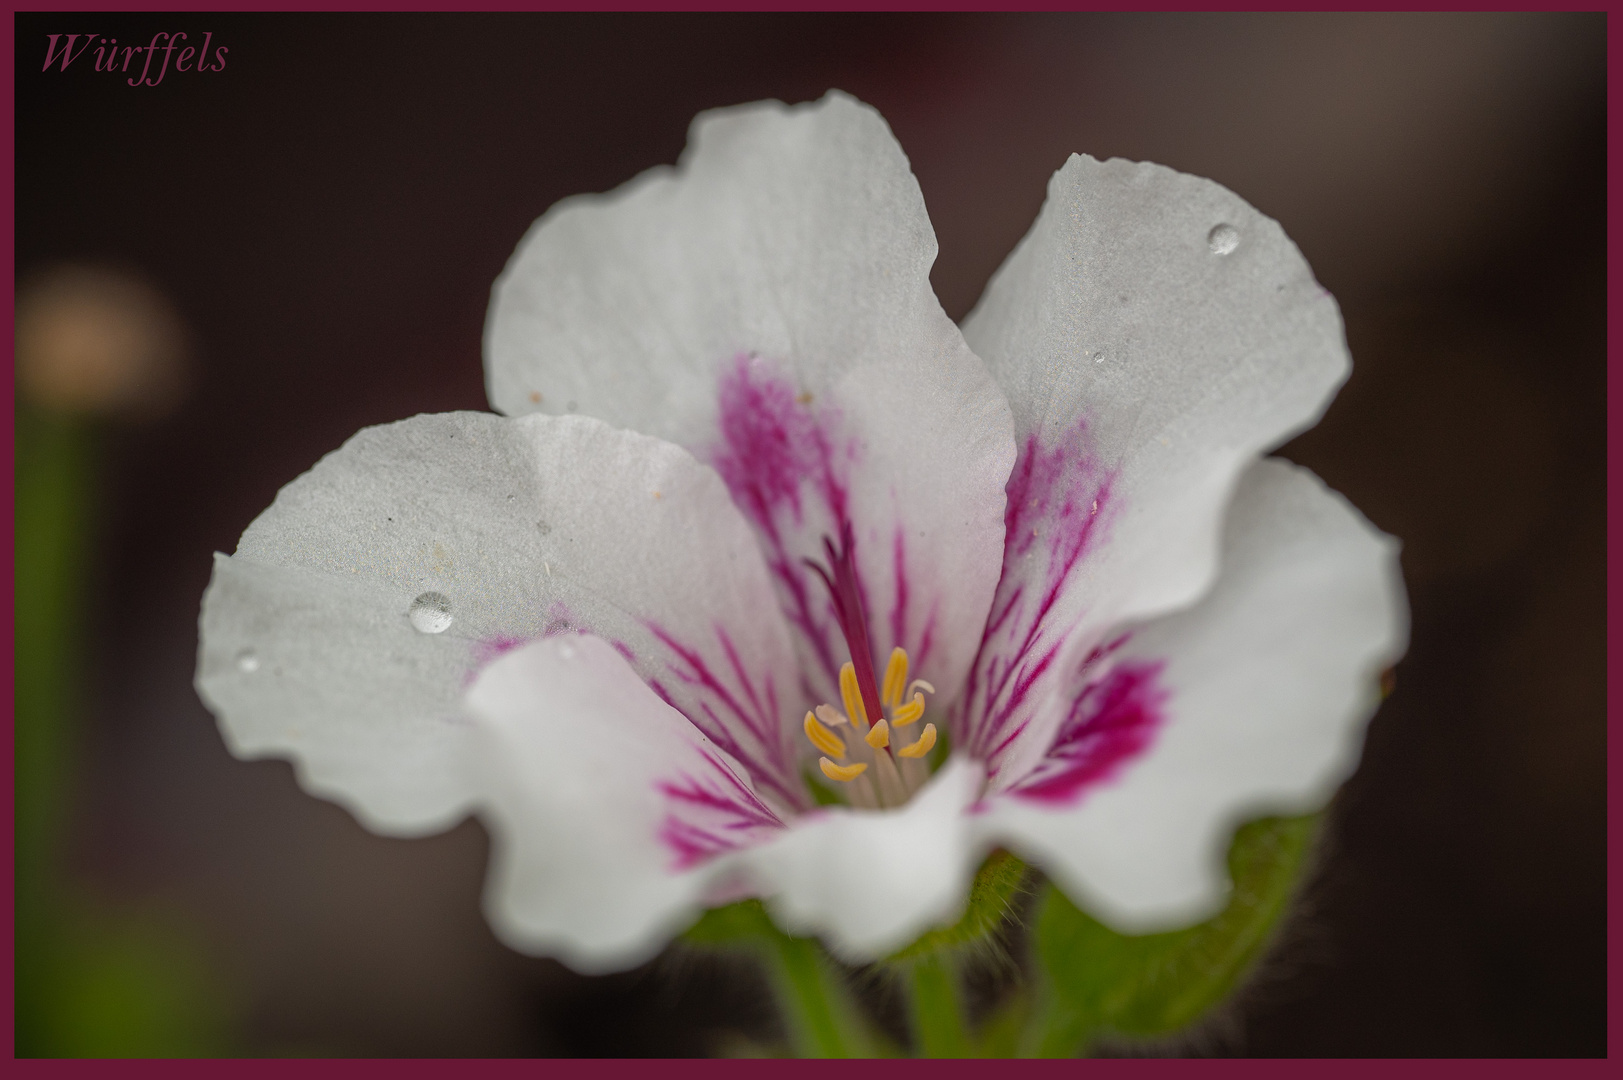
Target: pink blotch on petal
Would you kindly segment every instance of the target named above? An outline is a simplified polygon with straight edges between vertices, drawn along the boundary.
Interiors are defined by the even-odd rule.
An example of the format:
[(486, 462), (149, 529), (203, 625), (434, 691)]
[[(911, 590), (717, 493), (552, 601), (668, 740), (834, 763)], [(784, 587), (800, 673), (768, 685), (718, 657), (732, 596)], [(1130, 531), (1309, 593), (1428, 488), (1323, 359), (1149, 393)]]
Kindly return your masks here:
[(1088, 790), (1119, 775), (1123, 767), (1148, 749), (1165, 718), (1165, 706), (1171, 695), (1159, 680), (1165, 661), (1133, 662), (1116, 664), (1103, 677), (1084, 686), (1057, 732), (1053, 744), (1031, 773), (1010, 790), (1017, 797), (1050, 804), (1072, 805)]
[(797, 398), (796, 388), (787, 380), (773, 373), (760, 358), (739, 354), (730, 370), (724, 373), (719, 386), (719, 424), (723, 442), (713, 455), (713, 462), (739, 506), (761, 530), (776, 533), (776, 516), (787, 507), (797, 524), (802, 520), (801, 484), (810, 478), (825, 487), (831, 479), (829, 443), (812, 410)]
[[(1054, 625), (1050, 617), (1072, 573), (1098, 544), (1116, 507), (1111, 474), (1093, 455), (1085, 421), (1079, 421), (1052, 445), (1045, 445), (1034, 432), (1020, 449), (1006, 487), (1005, 542), (1002, 573), (975, 663), (970, 672), (958, 715), (969, 749), (997, 769), (997, 757), (1023, 728), (1042, 693), (1033, 693), (1058, 673), (1050, 670), (1074, 625)], [(1037, 573), (1031, 572), (1033, 559), (1041, 559)]]
[(855, 465), (858, 447), (853, 443), (843, 444), (844, 461), (838, 461), (835, 432), (840, 416), (826, 404), (816, 405), (764, 358), (740, 353), (723, 371), (718, 384), (718, 425), (722, 440), (708, 454), (738, 507), (759, 532), (766, 560), (788, 620), (810, 643), (827, 678), (836, 679), (838, 668), (838, 628), (833, 625), (830, 608), (800, 559), (808, 552), (790, 552), (790, 530), (803, 528), (813, 509), (806, 501), (812, 498), (821, 504), (824, 529), (836, 536), (848, 522), (848, 490), (838, 470)]

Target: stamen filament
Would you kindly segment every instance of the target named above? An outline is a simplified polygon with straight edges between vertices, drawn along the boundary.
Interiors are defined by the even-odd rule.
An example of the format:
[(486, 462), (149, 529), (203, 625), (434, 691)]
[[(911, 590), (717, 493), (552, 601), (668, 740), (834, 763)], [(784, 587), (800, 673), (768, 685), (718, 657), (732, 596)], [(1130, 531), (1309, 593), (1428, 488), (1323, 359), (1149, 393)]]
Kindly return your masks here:
[(932, 723), (925, 726), (918, 741), (910, 746), (896, 750), (896, 754), (901, 757), (916, 759), (923, 758), (935, 746), (937, 735), (935, 725)]
[(836, 758), (844, 758), (846, 751), (846, 746), (842, 740), (820, 722), (812, 712), (807, 712), (804, 722), (804, 731), (809, 741), (818, 749)]
[(899, 773), (895, 762), (888, 751), (884, 749), (876, 749), (874, 754), (875, 760), (875, 768), (881, 805), (887, 807), (902, 806), (907, 800), (909, 792)]
[(836, 764), (826, 757), (822, 757), (820, 761), (821, 770), (829, 779), (844, 783), (848, 783), (860, 776), (867, 770), (867, 764), (859, 762), (843, 766)]

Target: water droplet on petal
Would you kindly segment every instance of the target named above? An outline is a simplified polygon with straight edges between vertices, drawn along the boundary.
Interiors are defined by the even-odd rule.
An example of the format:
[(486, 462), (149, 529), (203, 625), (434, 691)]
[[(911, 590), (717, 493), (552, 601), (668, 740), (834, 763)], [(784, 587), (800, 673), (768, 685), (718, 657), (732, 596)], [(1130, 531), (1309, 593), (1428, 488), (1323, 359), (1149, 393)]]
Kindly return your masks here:
[(1216, 226), (1210, 231), (1207, 238), (1210, 251), (1215, 255), (1225, 256), (1233, 252), (1240, 244), (1240, 233), (1232, 226), (1225, 223)]
[(451, 605), (449, 599), (441, 593), (431, 591), (420, 594), (413, 602), (408, 613), (411, 623), (417, 631), (427, 634), (437, 634), (446, 630), (452, 623)]
[(250, 674), (257, 671), (260, 666), (260, 661), (253, 649), (245, 648), (237, 654), (236, 663), (238, 670), (246, 674)]
[(1092, 354), (1092, 358), (1095, 363), (1103, 363), (1105, 359), (1105, 354), (1101, 351), (1096, 351)]
[(569, 413), (575, 413), (577, 409), (577, 402), (571, 400), (566, 402), (566, 411)]

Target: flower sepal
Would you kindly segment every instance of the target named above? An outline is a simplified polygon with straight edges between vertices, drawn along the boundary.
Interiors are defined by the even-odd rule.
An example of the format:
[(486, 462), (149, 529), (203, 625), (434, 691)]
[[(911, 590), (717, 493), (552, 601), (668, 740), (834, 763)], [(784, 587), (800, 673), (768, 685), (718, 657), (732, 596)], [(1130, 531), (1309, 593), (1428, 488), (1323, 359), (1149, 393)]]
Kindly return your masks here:
[(980, 868), (971, 886), (964, 913), (954, 924), (928, 931), (884, 960), (886, 964), (903, 965), (944, 954), (964, 955), (992, 947), (993, 936), (1000, 930), (1026, 884), (1027, 868), (1025, 863), (1008, 851), (1000, 849), (990, 854)]
[(1085, 1052), (1102, 1037), (1144, 1038), (1170, 1034), (1194, 1024), (1235, 990), (1266, 951), (1310, 864), (1321, 814), (1260, 819), (1238, 828), (1227, 859), (1233, 887), (1227, 907), (1212, 919), (1183, 930), (1138, 936), (1118, 934), (1077, 908), (1052, 883), (1044, 887), (1033, 921), (1033, 954), (1040, 972), (1039, 1002), (1026, 1036), (1026, 1051), (1044, 1057), (1066, 1057)]

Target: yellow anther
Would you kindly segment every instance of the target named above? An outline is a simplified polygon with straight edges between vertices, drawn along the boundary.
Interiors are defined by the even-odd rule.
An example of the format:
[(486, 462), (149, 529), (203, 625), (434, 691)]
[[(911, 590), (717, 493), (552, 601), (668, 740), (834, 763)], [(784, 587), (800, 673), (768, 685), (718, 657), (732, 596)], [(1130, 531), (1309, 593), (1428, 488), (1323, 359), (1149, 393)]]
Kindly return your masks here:
[(860, 727), (867, 727), (868, 719), (862, 702), (860, 690), (853, 663), (849, 661), (842, 666), (840, 673), (840, 688), (847, 715), (850, 719)]
[(862, 774), (868, 768), (866, 763), (856, 763), (844, 766), (837, 765), (828, 758), (824, 757), (819, 760), (822, 773), (830, 779), (841, 782), (850, 782)]
[(818, 720), (812, 712), (807, 712), (804, 723), (804, 731), (810, 742), (818, 749), (835, 757), (844, 757), (846, 748), (844, 742)]
[(904, 727), (917, 721), (923, 714), (925, 710), (925, 702), (922, 694), (915, 693), (911, 702), (896, 709), (892, 714), (891, 723), (893, 727)]
[(878, 749), (889, 746), (889, 729), (886, 721), (882, 718), (869, 732), (864, 738), (869, 746)]
[(832, 728), (838, 726), (845, 725), (849, 722), (846, 717), (830, 705), (826, 704), (820, 704), (815, 711), (817, 718), (824, 724)]
[[(925, 726), (918, 741), (910, 746), (895, 751), (898, 756), (909, 758), (922, 758), (934, 747), (936, 740), (936, 726), (932, 723)], [(825, 773), (828, 768), (825, 764)]]
[(905, 649), (896, 646), (893, 650), (888, 662), (883, 680), (881, 698), (883, 704), (889, 706), (900, 704), (904, 688), (907, 682), (908, 666), (908, 656)]

